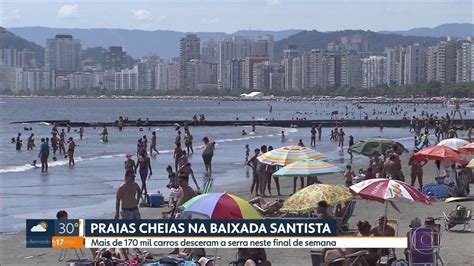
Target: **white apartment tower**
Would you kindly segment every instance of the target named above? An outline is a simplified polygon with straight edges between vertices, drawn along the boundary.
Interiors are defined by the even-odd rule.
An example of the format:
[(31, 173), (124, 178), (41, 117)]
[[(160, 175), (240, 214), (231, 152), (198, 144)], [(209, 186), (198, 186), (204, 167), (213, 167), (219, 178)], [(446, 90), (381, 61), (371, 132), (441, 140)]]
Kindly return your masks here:
[(403, 85), (412, 85), (425, 82), (426, 78), (425, 77), (426, 72), (425, 69), (425, 50), (421, 45), (415, 44), (416, 45), (411, 45), (407, 47), (403, 48), (404, 52), (403, 54), (403, 59), (401, 62), (403, 66), (401, 71), (403, 78)]
[(386, 57), (380, 56), (371, 56), (368, 58), (362, 59), (362, 86), (365, 88), (373, 88), (381, 85), (385, 83), (386, 71), (385, 72), (386, 61)]
[(232, 37), (227, 37), (221, 40), (219, 44), (218, 51), (218, 84), (220, 89), (226, 88), (230, 88), (229, 75), (229, 71), (228, 67), (231, 60), (238, 59), (244, 59), (252, 56), (252, 40), (248, 38), (237, 36)]
[(471, 80), (471, 64), (472, 64), (471, 60), (472, 54), (471, 55), (472, 49), (472, 45), (470, 41), (466, 41), (461, 44), (461, 47), (457, 50), (456, 63), (456, 83), (460, 83), (467, 82)]
[(291, 45), (286, 49), (285, 49), (283, 53), (284, 53), (282, 64), (284, 68), (285, 72), (284, 77), (285, 75), (285, 83), (284, 88), (285, 90), (289, 90), (296, 89), (293, 85), (293, 79), (292, 81), (293, 75), (293, 62), (294, 58), (298, 57), (298, 53), (297, 49), (295, 45)]

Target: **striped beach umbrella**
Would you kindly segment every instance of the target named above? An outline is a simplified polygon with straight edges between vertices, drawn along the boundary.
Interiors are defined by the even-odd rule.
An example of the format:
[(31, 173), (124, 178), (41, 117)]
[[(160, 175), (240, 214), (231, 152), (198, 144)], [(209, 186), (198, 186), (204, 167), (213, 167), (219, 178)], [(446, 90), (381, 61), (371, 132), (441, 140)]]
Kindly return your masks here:
[(465, 154), (474, 154), (474, 143), (469, 143), (465, 145), (458, 150), (460, 153)]
[(285, 176), (292, 177), (307, 176), (329, 174), (343, 172), (344, 170), (336, 165), (329, 162), (318, 160), (304, 160), (302, 161), (298, 161), (290, 164), (280, 169), (272, 175), (275, 176)]
[(415, 188), (404, 182), (398, 180), (383, 178), (377, 178), (375, 179), (369, 179), (353, 185), (350, 188), (354, 195), (360, 196), (361, 198), (383, 202), (391, 201), (394, 202), (421, 202), (429, 205), (429, 198), (421, 192)]
[(212, 193), (202, 194), (194, 197), (180, 206), (184, 213), (195, 214), (211, 219), (261, 219), (261, 216), (254, 207), (251, 206), (248, 202), (241, 198), (224, 192), (225, 193)]
[(286, 200), (283, 207), (279, 210), (283, 212), (296, 213), (301, 213), (310, 212), (317, 208), (318, 202), (325, 200), (329, 205), (334, 206), (340, 203), (346, 202), (352, 199), (353, 195), (347, 187), (343, 186), (334, 185), (326, 184), (313, 184), (302, 189), (291, 196)]
[(316, 160), (325, 159), (326, 155), (306, 147), (303, 147), (295, 145), (289, 145), (291, 146), (282, 147), (265, 153), (256, 158), (260, 161), (260, 162), (264, 164), (284, 166), (298, 161), (307, 160)]
[(464, 146), (469, 144), (469, 142), (465, 140), (457, 138), (448, 138), (450, 139), (445, 139), (441, 141), (436, 145), (439, 146), (444, 146), (456, 151), (457, 151)]

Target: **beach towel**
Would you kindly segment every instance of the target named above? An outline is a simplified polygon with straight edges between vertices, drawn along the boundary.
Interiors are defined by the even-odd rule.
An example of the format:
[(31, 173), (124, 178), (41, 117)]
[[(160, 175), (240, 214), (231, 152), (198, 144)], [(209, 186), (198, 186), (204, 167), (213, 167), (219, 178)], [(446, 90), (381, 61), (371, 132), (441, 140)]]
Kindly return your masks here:
[(210, 193), (212, 188), (213, 182), (213, 178), (207, 178), (205, 182), (203, 188), (203, 192), (201, 193)]
[(451, 196), (451, 194), (448, 186), (444, 184), (436, 183), (431, 183), (423, 185), (422, 189), (422, 193), (428, 196), (431, 196), (438, 199), (439, 198), (447, 198)]

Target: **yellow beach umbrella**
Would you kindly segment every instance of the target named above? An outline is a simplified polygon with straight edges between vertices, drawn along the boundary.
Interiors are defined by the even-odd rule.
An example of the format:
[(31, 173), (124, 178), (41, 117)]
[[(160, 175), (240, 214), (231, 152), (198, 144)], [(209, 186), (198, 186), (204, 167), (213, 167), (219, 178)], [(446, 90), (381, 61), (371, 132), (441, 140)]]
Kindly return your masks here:
[(346, 202), (354, 198), (348, 187), (343, 186), (324, 184), (313, 184), (302, 189), (291, 196), (286, 200), (283, 207), (279, 210), (283, 212), (298, 213), (312, 212), (311, 211), (315, 210), (319, 201), (326, 201), (329, 205), (334, 206), (340, 203)]

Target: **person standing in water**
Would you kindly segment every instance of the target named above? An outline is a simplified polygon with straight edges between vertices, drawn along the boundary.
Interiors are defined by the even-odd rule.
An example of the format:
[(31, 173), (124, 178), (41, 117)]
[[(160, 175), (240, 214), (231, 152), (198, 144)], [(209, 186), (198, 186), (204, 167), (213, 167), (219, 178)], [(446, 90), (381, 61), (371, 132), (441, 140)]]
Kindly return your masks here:
[(69, 137), (68, 146), (67, 154), (69, 161), (69, 166), (73, 166), (75, 165), (74, 156), (75, 147), (76, 145), (72, 137)]
[(159, 152), (156, 147), (157, 143), (157, 138), (156, 133), (154, 130), (152, 133), (150, 148), (150, 155), (153, 156), (153, 151), (157, 153), (155, 154), (159, 154)]
[(79, 132), (80, 140), (84, 139), (83, 138), (84, 131), (83, 127), (80, 127)]
[(338, 146), (341, 150), (341, 151), (343, 150), (344, 138), (345, 134), (342, 128), (340, 128), (340, 130), (338, 134), (337, 133), (338, 142)]
[(51, 145), (53, 152), (53, 153), (55, 156), (58, 149), (58, 139), (57, 134), (56, 132), (52, 132)]
[(251, 193), (252, 195), (255, 187), (255, 189), (256, 196), (259, 196), (259, 184), (258, 167), (259, 163), (257, 157), (258, 157), (260, 153), (260, 148), (259, 150), (258, 148), (254, 150), (254, 156), (249, 159), (246, 164), (250, 167), (252, 168), (252, 182), (250, 190)]
[(352, 135), (350, 135), (349, 138), (349, 146), (347, 150), (347, 152), (350, 156), (350, 162), (352, 165), (353, 161), (353, 153), (351, 149), (351, 148), (354, 144), (354, 139)]
[(313, 147), (316, 146), (316, 134), (317, 132), (315, 126), (313, 125), (311, 129), (311, 144), (309, 144)]
[(48, 172), (48, 160), (47, 162), (49, 155), (49, 146), (45, 140), (46, 139), (42, 138), (41, 141), (40, 151), (38, 156), (40, 159), (42, 167), (42, 171), (43, 173)]
[(215, 142), (213, 142), (211, 143), (208, 138), (209, 137), (205, 137), (203, 138), (204, 146), (202, 156), (204, 162), (206, 173), (210, 176), (212, 173), (212, 158), (214, 154), (214, 148)]
[(245, 163), (249, 162), (248, 161), (249, 155), (250, 155), (250, 151), (249, 144), (246, 144), (245, 147)]
[(152, 173), (150, 158), (148, 157), (146, 152), (144, 152), (143, 154), (142, 152), (135, 166), (135, 171), (138, 169), (140, 177), (142, 182), (142, 186), (141, 189), (143, 193), (144, 196), (148, 195), (146, 185), (146, 179), (151, 177)]
[(131, 171), (136, 172), (135, 163), (135, 162), (132, 158), (132, 154), (130, 153), (129, 152), (126, 156), (126, 162), (125, 160), (124, 165), (125, 171)]
[(33, 132), (28, 139), (27, 146), (27, 150), (33, 150), (34, 146), (35, 148), (34, 137), (33, 139), (34, 135)]
[(322, 131), (322, 124), (319, 124), (318, 129), (317, 127), (318, 135), (318, 141), (321, 141)]
[(66, 156), (65, 143), (65, 139), (61, 137), (60, 137), (58, 142), (59, 152), (60, 155), (63, 154)]
[(190, 154), (190, 152), (193, 153), (193, 148), (192, 143), (193, 137), (187, 128), (186, 130), (185, 128), (184, 138), (184, 142), (187, 149), (187, 153)]
[(18, 133), (18, 135), (16, 139), (16, 150), (21, 150), (22, 142), (21, 137), (21, 133)]
[(101, 134), (100, 134), (102, 138), (103, 143), (104, 142), (108, 142), (108, 131), (106, 127), (104, 126)]

